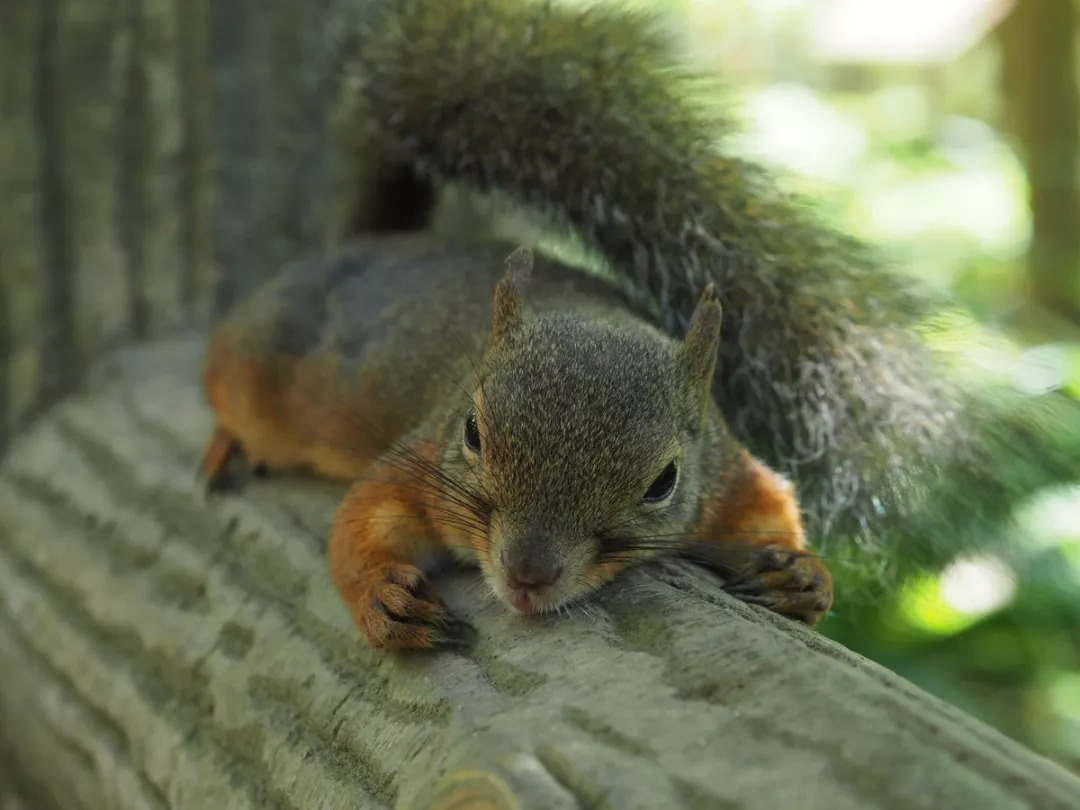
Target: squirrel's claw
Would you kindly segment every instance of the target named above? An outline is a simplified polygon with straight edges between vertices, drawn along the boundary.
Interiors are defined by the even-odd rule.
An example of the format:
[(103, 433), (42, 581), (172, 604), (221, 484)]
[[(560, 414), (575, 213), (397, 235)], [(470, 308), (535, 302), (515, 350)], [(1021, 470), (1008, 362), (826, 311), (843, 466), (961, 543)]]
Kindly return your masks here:
[(196, 478), (205, 482), (206, 495), (212, 495), (238, 491), (242, 486), (247, 475), (259, 478), (265, 477), (269, 472), (269, 466), (264, 462), (251, 460), (247, 455), (241, 443), (221, 427), (217, 426), (205, 449), (196, 473)]
[(473, 646), (477, 638), (476, 629), (469, 623), (447, 610), (443, 614), (438, 627), (438, 635), (435, 647), (440, 650), (453, 651), (462, 651), (467, 650)]
[(197, 473), (196, 478), (204, 482), (204, 490), (207, 496), (219, 495), (237, 491), (242, 487), (238, 476), (227, 471), (216, 474), (210, 477), (205, 476), (201, 468)]
[(210, 495), (237, 490), (241, 484), (234, 470), (237, 462), (242, 460), (244, 451), (240, 442), (219, 425), (216, 426), (200, 460), (197, 477), (205, 482), (205, 492)]
[(755, 555), (750, 568), (726, 583), (723, 589), (743, 602), (760, 605), (776, 613), (813, 625), (817, 623), (831, 608), (833, 597), (831, 575), (821, 559), (808, 553), (766, 549)]

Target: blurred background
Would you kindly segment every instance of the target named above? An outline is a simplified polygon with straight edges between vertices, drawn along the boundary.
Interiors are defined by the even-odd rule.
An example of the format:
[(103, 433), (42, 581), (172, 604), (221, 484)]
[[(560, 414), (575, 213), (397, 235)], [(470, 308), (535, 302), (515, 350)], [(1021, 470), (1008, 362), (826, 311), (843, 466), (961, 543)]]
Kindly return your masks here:
[[(984, 373), (1001, 375), (1028, 391), (1064, 390), (1080, 398), (1080, 110), (1078, 106), (1080, 4), (1067, 0), (672, 0), (692, 22), (685, 29), (692, 54), (721, 73), (746, 121), (742, 148), (790, 171), (792, 185), (816, 196), (847, 228), (883, 246), (897, 266), (953, 293), (978, 317), (979, 325), (945, 333)], [(824, 632), (1080, 773), (1080, 489), (1047, 491), (1027, 505), (1020, 516), (1021, 554), (1007, 561), (990, 558), (959, 560), (939, 575), (911, 582), (903, 591), (852, 616), (842, 608), (823, 625)]]
[[(38, 411), (76, 384), (90, 359), (124, 340), (159, 337), (191, 324), (201, 327), (258, 279), (320, 243), (339, 197), (325, 122), (330, 92), (306, 66), (325, 46), (323, 25), (336, 0), (289, 0), (274, 4), (189, 0), (179, 3), (42, 0), (0, 4), (0, 449)], [(1080, 110), (1078, 106), (1080, 3), (1070, 0), (667, 0), (682, 25), (689, 55), (722, 76), (747, 128), (738, 147), (787, 170), (792, 186), (812, 195), (846, 227), (884, 247), (895, 265), (957, 296), (977, 318), (940, 336), (958, 346), (982, 373), (999, 375), (1028, 391), (1062, 390), (1080, 399)], [(964, 559), (852, 614), (840, 603), (822, 631), (1080, 773), (1080, 489), (1040, 493), (1018, 516), (1023, 553), (1011, 559)]]

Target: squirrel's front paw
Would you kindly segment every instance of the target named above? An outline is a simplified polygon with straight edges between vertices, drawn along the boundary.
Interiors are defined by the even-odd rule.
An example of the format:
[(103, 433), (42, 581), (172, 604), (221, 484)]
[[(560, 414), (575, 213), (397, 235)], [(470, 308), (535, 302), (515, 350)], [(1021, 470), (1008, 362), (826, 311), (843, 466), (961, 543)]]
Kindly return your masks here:
[(412, 564), (393, 562), (385, 564), (366, 574), (355, 592), (359, 598), (351, 606), (355, 622), (369, 645), (375, 649), (428, 649), (445, 645), (450, 638), (447, 632), (449, 615), (440, 601), (432, 593), (421, 571)]
[(777, 549), (764, 549), (754, 554), (747, 571), (725, 583), (725, 590), (744, 602), (761, 605), (779, 614), (813, 625), (817, 623), (831, 607), (833, 598), (831, 575), (821, 559), (805, 552), (796, 552)]

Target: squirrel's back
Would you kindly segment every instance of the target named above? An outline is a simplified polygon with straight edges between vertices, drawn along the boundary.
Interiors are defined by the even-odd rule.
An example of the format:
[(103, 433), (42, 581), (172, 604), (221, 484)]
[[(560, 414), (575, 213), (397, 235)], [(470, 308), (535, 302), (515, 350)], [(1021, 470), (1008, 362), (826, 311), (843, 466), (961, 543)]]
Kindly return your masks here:
[[(325, 474), (353, 478), (387, 449), (391, 437), (406, 435), (432, 415), (440, 418), (461, 399), (479, 364), (492, 319), (492, 294), (511, 246), (490, 242), (469, 242), (436, 235), (382, 235), (354, 239), (326, 258), (302, 262), (290, 267), (238, 305), (211, 335), (204, 376), (209, 399), (224, 429), (261, 453), (253, 463), (276, 468), (314, 467)], [(653, 329), (631, 303), (609, 286), (552, 260), (538, 260), (527, 298), (535, 312), (562, 312), (583, 322), (620, 322), (641, 330)]]

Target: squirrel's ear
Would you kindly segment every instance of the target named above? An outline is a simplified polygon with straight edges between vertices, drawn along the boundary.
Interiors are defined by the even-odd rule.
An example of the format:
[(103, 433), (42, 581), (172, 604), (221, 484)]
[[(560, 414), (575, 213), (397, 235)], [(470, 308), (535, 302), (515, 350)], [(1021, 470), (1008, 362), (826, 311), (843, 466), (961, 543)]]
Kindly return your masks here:
[(520, 323), (522, 315), (522, 291), (531, 274), (534, 262), (533, 251), (523, 247), (517, 249), (510, 254), (505, 263), (506, 271), (496, 287), (494, 300), (491, 335), (488, 347), (495, 345), (507, 335), (514, 331)]
[(681, 362), (691, 381), (705, 391), (710, 388), (717, 361), (717, 355), (722, 319), (722, 309), (714, 284), (710, 283), (705, 288), (693, 313), (688, 332), (681, 349)]

